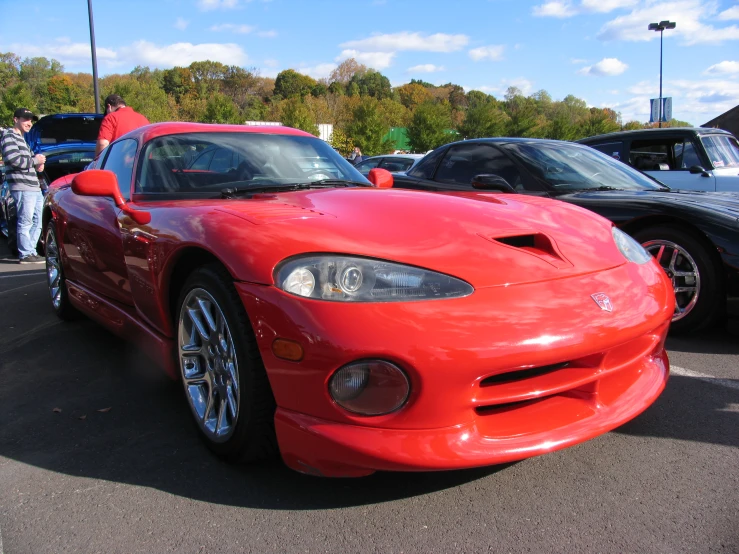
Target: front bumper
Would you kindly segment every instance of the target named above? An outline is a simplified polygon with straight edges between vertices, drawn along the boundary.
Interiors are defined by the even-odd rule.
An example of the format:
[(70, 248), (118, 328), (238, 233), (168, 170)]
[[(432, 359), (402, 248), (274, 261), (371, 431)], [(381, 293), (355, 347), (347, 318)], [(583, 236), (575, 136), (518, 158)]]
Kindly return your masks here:
[[(249, 315), (278, 406), (275, 421), (280, 451), (287, 465), (301, 472), (327, 476), (363, 476), (378, 470), (415, 471), (467, 468), (508, 462), (556, 450), (597, 436), (633, 418), (651, 404), (664, 388), (670, 367), (663, 345), (673, 311), (674, 294), (662, 270), (652, 262), (642, 266), (628, 264), (596, 274), (526, 285), (480, 289), (467, 298), (438, 301), (377, 304), (349, 304), (300, 299), (272, 287), (236, 283)], [(329, 397), (326, 384), (335, 369), (362, 358), (384, 358), (405, 369), (411, 383), (411, 394), (405, 407), (390, 415), (362, 418), (340, 409)], [(275, 357), (270, 346), (277, 337), (300, 342), (306, 354), (300, 362), (289, 362)], [(611, 312), (602, 311), (590, 296), (598, 291), (608, 294), (615, 309)]]

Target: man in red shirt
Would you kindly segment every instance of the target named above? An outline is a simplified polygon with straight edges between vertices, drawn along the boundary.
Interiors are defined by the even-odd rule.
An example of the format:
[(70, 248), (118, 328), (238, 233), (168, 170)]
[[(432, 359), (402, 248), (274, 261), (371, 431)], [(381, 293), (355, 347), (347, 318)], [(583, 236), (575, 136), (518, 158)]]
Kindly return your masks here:
[(95, 157), (113, 141), (132, 130), (150, 123), (146, 117), (136, 112), (131, 108), (126, 105), (122, 97), (116, 94), (111, 94), (105, 98), (105, 107), (106, 115), (102, 121), (97, 140), (96, 146)]

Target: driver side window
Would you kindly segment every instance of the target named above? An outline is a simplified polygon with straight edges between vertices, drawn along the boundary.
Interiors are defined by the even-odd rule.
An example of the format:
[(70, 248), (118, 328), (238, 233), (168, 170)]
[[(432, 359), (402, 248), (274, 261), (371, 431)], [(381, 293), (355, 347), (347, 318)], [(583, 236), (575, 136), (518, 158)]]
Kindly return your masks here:
[(125, 139), (112, 144), (109, 148), (102, 169), (111, 171), (116, 175), (119, 187), (122, 195), (126, 200), (130, 200), (131, 185), (134, 163), (137, 147), (137, 141), (133, 139)]

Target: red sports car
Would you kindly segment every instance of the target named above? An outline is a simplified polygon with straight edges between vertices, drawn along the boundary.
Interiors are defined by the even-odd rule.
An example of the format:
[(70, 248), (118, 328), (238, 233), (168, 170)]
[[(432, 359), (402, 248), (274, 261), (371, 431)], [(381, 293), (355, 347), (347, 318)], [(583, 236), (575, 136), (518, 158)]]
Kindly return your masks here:
[(322, 140), (290, 128), (164, 123), (138, 129), (111, 144), (91, 169), (57, 182), (47, 197), (43, 217), (49, 291), (54, 311), (64, 319), (80, 312), (139, 345), (181, 383), (200, 434), (211, 449), (226, 459), (248, 461), (279, 454), (296, 471), (323, 476), (363, 476), (378, 470), (418, 471), (475, 467), (512, 461), (552, 451), (595, 437), (635, 417), (655, 400), (666, 384), (669, 362), (663, 345), (675, 304), (667, 275), (642, 247), (599, 215), (565, 203), (534, 197), (485, 193), (438, 194), (389, 188), (393, 177), (376, 169), (367, 180)]

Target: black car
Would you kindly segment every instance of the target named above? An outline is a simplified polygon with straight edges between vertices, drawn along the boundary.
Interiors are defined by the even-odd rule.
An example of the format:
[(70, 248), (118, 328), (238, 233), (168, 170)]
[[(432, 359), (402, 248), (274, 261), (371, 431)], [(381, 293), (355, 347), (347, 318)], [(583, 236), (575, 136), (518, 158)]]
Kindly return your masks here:
[(433, 151), (405, 175), (394, 175), (394, 187), (438, 191), (467, 192), (478, 191), (518, 193), (553, 198), (585, 207), (609, 219), (640, 242), (660, 263), (672, 280), (676, 296), (676, 307), (672, 325), (673, 332), (691, 331), (714, 324), (724, 313), (727, 295), (739, 295), (739, 195), (728, 193), (708, 193), (676, 191), (608, 156), (588, 147), (559, 141), (509, 138), (467, 140), (445, 145)]

